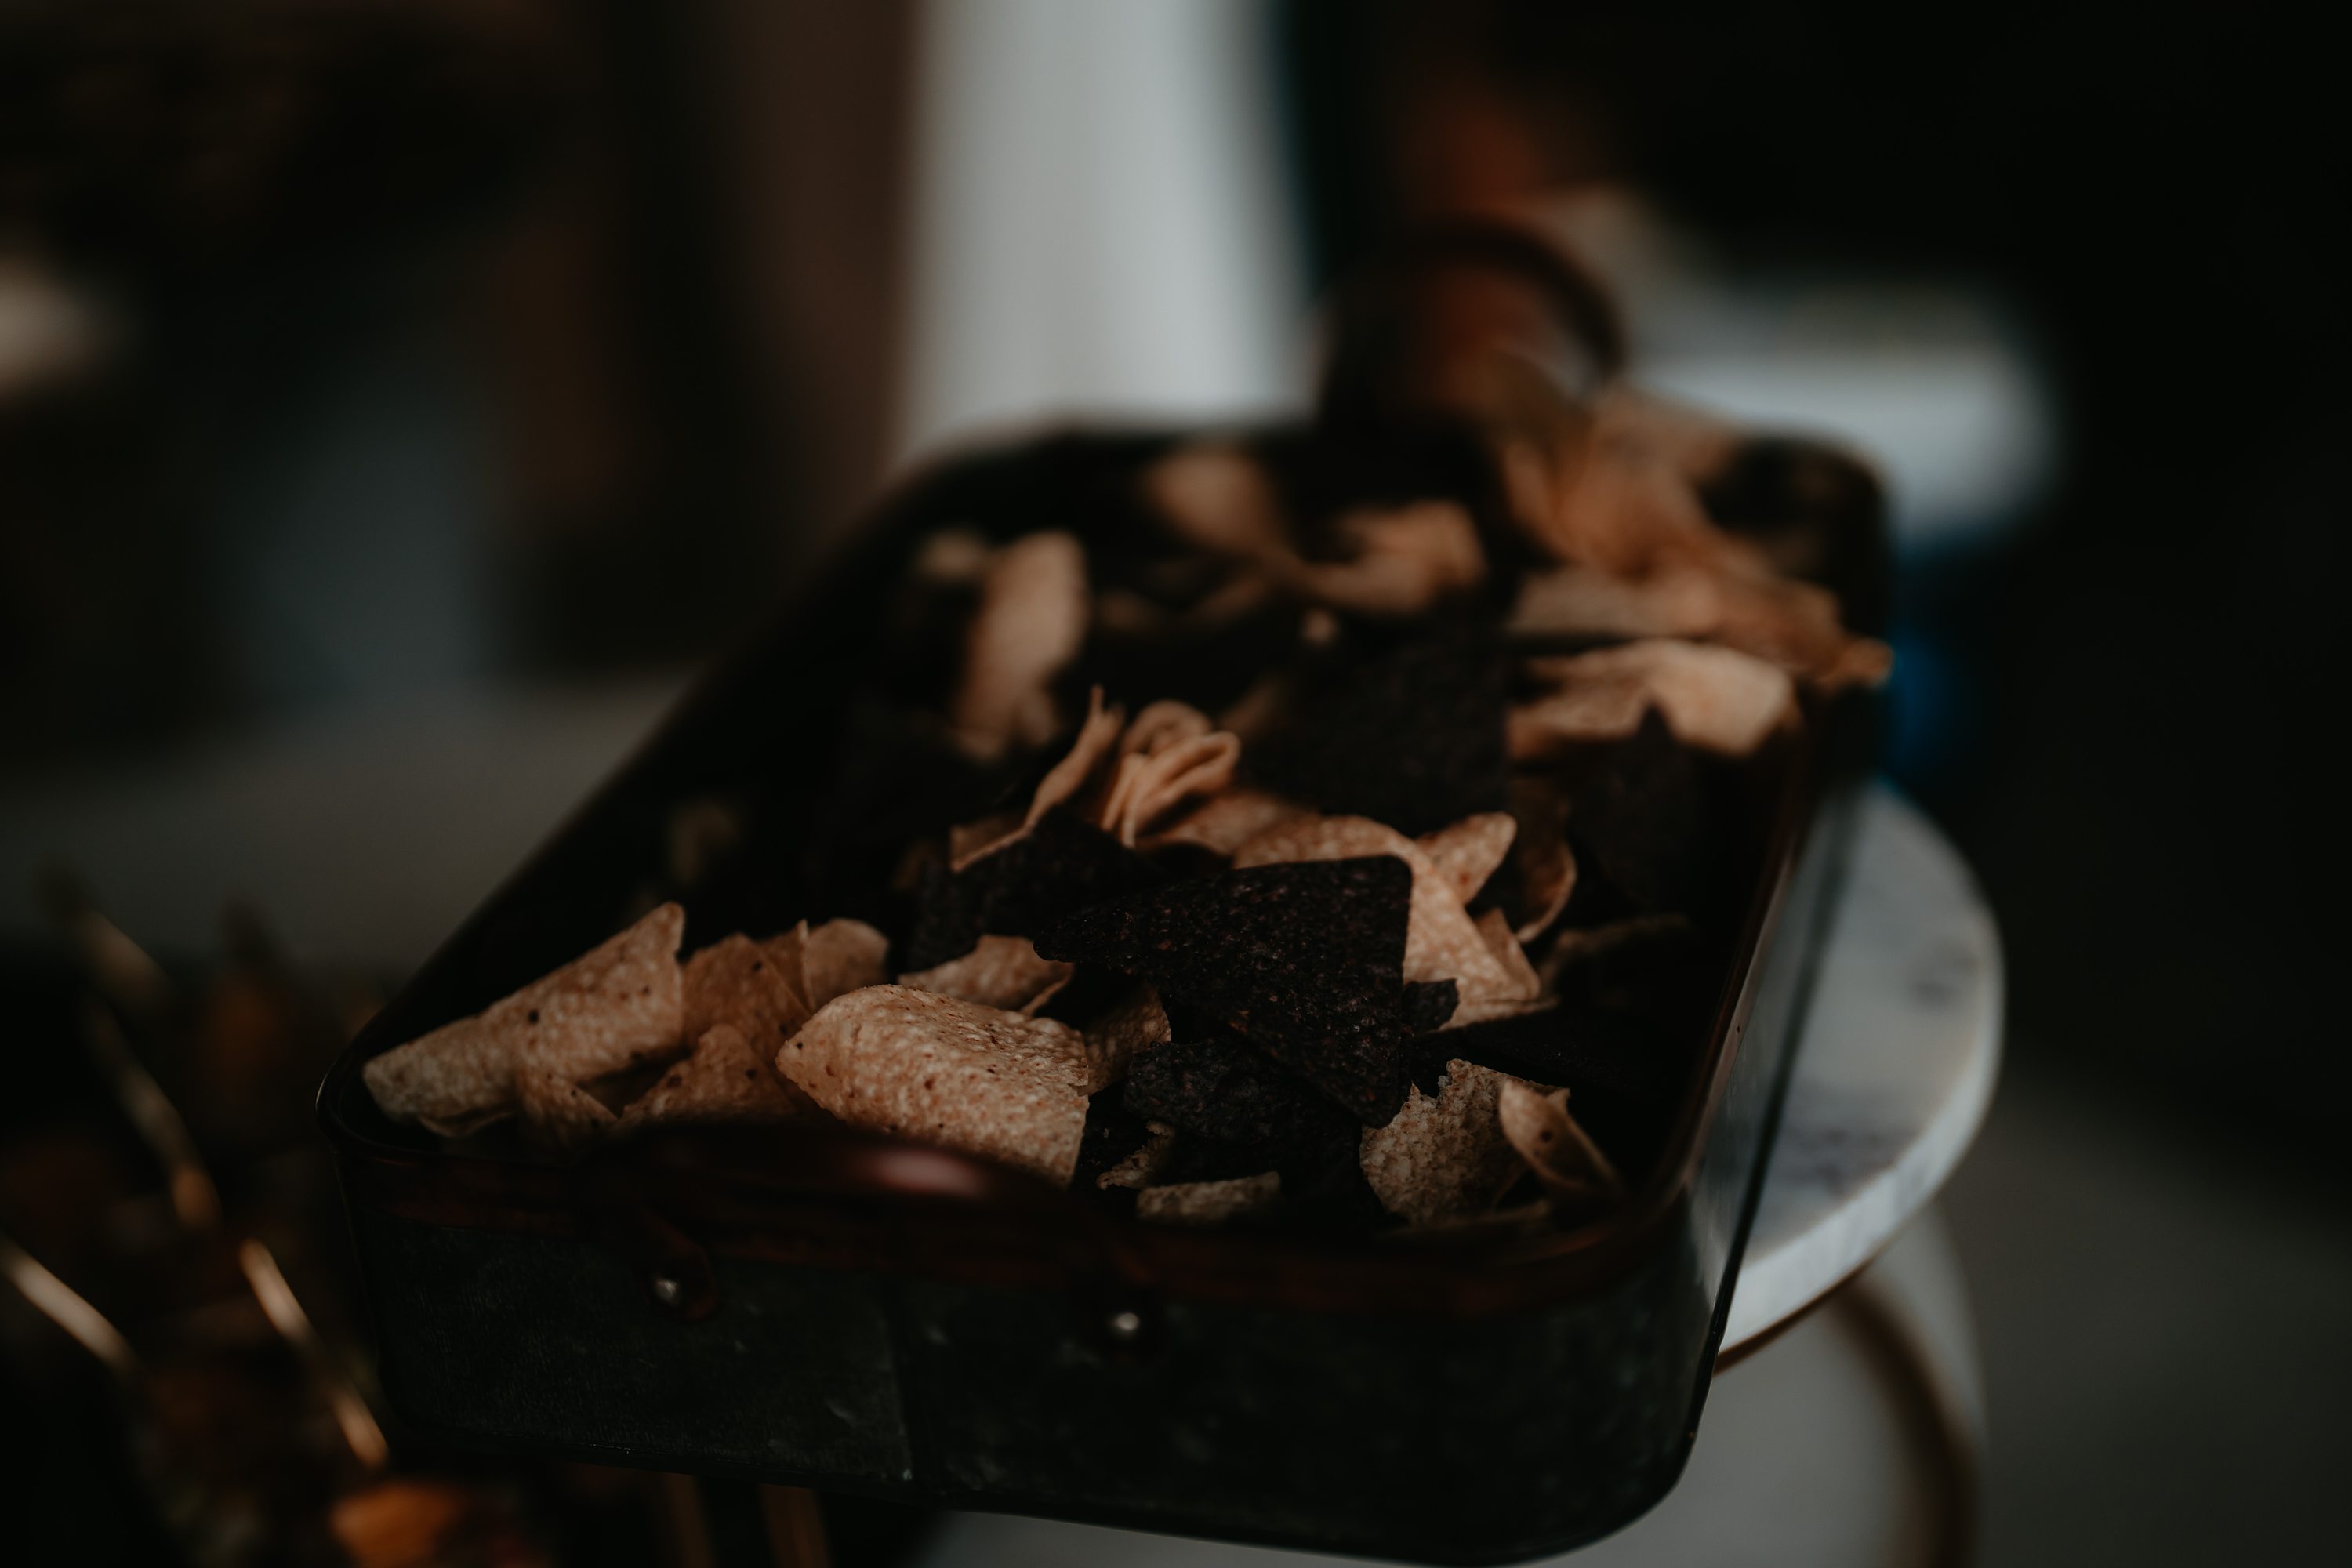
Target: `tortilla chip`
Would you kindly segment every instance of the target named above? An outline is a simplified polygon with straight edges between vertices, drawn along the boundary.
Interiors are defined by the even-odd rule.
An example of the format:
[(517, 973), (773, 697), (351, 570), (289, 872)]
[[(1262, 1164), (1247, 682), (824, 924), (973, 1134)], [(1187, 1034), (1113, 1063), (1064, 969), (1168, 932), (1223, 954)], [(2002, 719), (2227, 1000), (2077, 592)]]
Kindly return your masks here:
[(1073, 965), (1040, 958), (1028, 939), (985, 934), (971, 952), (933, 968), (899, 976), (899, 985), (970, 1001), (1003, 1010), (1025, 1013), (1071, 976)]
[(1066, 1186), (1075, 1172), (1088, 1112), (1088, 1067), (1083, 1036), (1066, 1026), (897, 985), (877, 985), (846, 993), (824, 1006), (778, 1055), (777, 1070), (843, 1122), (955, 1150), (1030, 1171)]
[(1307, 808), (1265, 791), (1244, 786), (1230, 787), (1211, 796), (1181, 818), (1141, 842), (1146, 850), (1176, 844), (1195, 845), (1226, 858), (1242, 845), (1284, 821), (1313, 814)]
[(1604, 639), (1665, 637), (1703, 638), (1721, 623), (1722, 597), (1717, 574), (1700, 566), (1674, 568), (1642, 578), (1628, 578), (1591, 568), (1570, 565), (1527, 576), (1509, 618), (1508, 630), (1516, 637), (1555, 637)]
[[(514, 1111), (526, 1074), (568, 1084), (658, 1058), (677, 1048), (683, 1015), (681, 973), (675, 956), (685, 926), (682, 908), (674, 903), (660, 906), (604, 943), (472, 1017), (459, 1020), (370, 1060), (362, 1074), (377, 1103), (391, 1118), (447, 1128), (477, 1129)], [(569, 1098), (543, 1084), (536, 1095), (544, 1108)]]
[(683, 1039), (700, 1040), (712, 1029), (728, 1025), (740, 1031), (747, 1039), (777, 1046), (797, 1030), (812, 1010), (803, 992), (799, 963), (782, 963), (768, 947), (737, 932), (692, 954), (682, 968)]
[(1517, 828), (1513, 847), (1517, 858), (1520, 920), (1515, 932), (1523, 943), (1535, 942), (1559, 920), (1575, 891), (1578, 866), (1567, 837), (1568, 799), (1556, 782), (1549, 779), (1516, 778), (1512, 784), (1511, 812)]
[(616, 1124), (615, 1113), (583, 1085), (552, 1074), (530, 1072), (518, 1076), (517, 1086), (526, 1141), (536, 1147), (559, 1152), (575, 1151), (600, 1139)]
[(1277, 1172), (1270, 1172), (1233, 1179), (1144, 1188), (1137, 1196), (1136, 1217), (1150, 1223), (1187, 1226), (1210, 1226), (1271, 1208), (1281, 1196), (1281, 1179)]
[[(1072, 801), (1084, 791), (1099, 765), (1113, 753), (1119, 742), (1125, 721), (1123, 707), (1104, 704), (1101, 686), (1090, 688), (1088, 714), (1068, 752), (1038, 784), (1021, 826), (1032, 826), (1055, 806)], [(959, 855), (954, 868), (960, 869), (977, 855)]]
[(1176, 1130), (1162, 1123), (1147, 1122), (1148, 1135), (1142, 1143), (1096, 1179), (1097, 1188), (1103, 1190), (1114, 1188), (1140, 1189), (1149, 1187), (1167, 1161), (1176, 1137)]
[(1037, 935), (1041, 954), (1109, 967), (1146, 981), (1165, 996), (1191, 1003), (1244, 1033), (1368, 1125), (1384, 1123), (1403, 1100), (1403, 1050), (1408, 1039), (1398, 969), (1404, 943), (1412, 880), (1409, 868), (1381, 858), (1246, 868), (1083, 909)]
[(1053, 678), (1076, 655), (1085, 639), (1090, 607), (1084, 548), (1073, 535), (1058, 531), (1040, 531), (1013, 542), (994, 552), (982, 576), (980, 605), (969, 629), (964, 667), (950, 709), (950, 724), (959, 742), (971, 755), (986, 760), (1000, 756), (1014, 743), (1042, 744), (1054, 728), (1049, 689)]
[(884, 984), (888, 978), (886, 963), (889, 943), (881, 931), (865, 922), (850, 919), (835, 919), (808, 931), (802, 940), (802, 988), (811, 1009), (820, 1008), (838, 996), (854, 990)]
[(767, 1053), (752, 1045), (740, 1027), (722, 1024), (702, 1035), (691, 1055), (673, 1067), (622, 1113), (616, 1131), (626, 1132), (655, 1122), (688, 1123), (790, 1121), (814, 1119), (820, 1114), (806, 1096), (777, 1076)]
[(1638, 730), (1644, 713), (1654, 706), (1682, 742), (1730, 756), (1749, 755), (1775, 731), (1796, 721), (1795, 686), (1785, 669), (1730, 648), (1660, 638), (1604, 648), (1570, 658), (1528, 660), (1528, 673), (1553, 688), (1547, 695), (1513, 709), (1509, 720), (1510, 755), (1520, 761), (1542, 759), (1569, 745), (1624, 739)]
[(1172, 740), (1150, 752), (1133, 752), (1122, 757), (1097, 820), (1125, 845), (1134, 846), (1144, 829), (1192, 798), (1213, 795), (1231, 784), (1242, 749), (1238, 737), (1223, 731)]
[(1272, 1061), (1237, 1033), (1221, 1030), (1204, 1038), (1173, 1040), (1154, 1046), (1134, 1057), (1127, 1080), (1124, 1102), (1129, 1110), (1199, 1136), (1228, 1143), (1261, 1143), (1276, 1140), (1299, 1118), (1300, 1105), (1313, 1089), (1280, 1071)]
[(1476, 813), (1502, 809), (1507, 803), (1507, 710), (1510, 664), (1496, 636), (1482, 628), (1446, 624), (1367, 658), (1336, 661), (1323, 679), (1292, 695), (1286, 721), (1252, 742), (1247, 769), (1251, 783), (1333, 814), (1360, 815), (1410, 834), (1434, 831)]
[(1457, 1058), (1447, 1061), (1439, 1094), (1433, 1099), (1415, 1087), (1401, 1112), (1387, 1127), (1364, 1131), (1360, 1152), (1366, 1178), (1384, 1206), (1411, 1223), (1428, 1224), (1481, 1213), (1491, 1207), (1517, 1174), (1520, 1161), (1498, 1124), (1496, 1108), (1503, 1089), (1520, 1080)]
[(1240, 560), (1263, 560), (1287, 552), (1287, 527), (1271, 479), (1255, 458), (1233, 445), (1202, 443), (1180, 449), (1160, 459), (1143, 475), (1143, 492), (1176, 534), (1187, 543), (1214, 554)]
[(1282, 578), (1303, 595), (1324, 605), (1369, 616), (1406, 616), (1425, 613), (1444, 599), (1477, 586), (1487, 576), (1486, 558), (1468, 513), (1459, 503), (1448, 500), (1422, 500), (1393, 508), (1366, 508), (1339, 519), (1332, 531), (1349, 556), (1339, 561), (1286, 560)]
[(1164, 879), (1164, 874), (1139, 854), (1076, 816), (1066, 806), (1049, 811), (1026, 831), (955, 873), (935, 864), (924, 872), (916, 919), (902, 961), (912, 970), (929, 969), (971, 952), (982, 934), (1033, 936), (1065, 914), (1107, 900), (1149, 889)]
[(1126, 1076), (1136, 1055), (1169, 1041), (1172, 1033), (1170, 1021), (1158, 995), (1150, 985), (1134, 986), (1125, 998), (1087, 1024), (1084, 1032), (1089, 1066), (1089, 1080), (1098, 1089)]
[(1020, 836), (1025, 827), (1022, 818), (1010, 813), (997, 813), (970, 823), (951, 825), (947, 840), (950, 869), (959, 870)]
[(1507, 856), (1517, 832), (1517, 824), (1507, 811), (1475, 815), (1416, 840), (1431, 865), (1464, 905), (1474, 899)]
[(1450, 882), (1415, 842), (1381, 824), (1360, 817), (1298, 818), (1277, 826), (1238, 848), (1233, 859), (1236, 868), (1277, 863), (1343, 860), (1368, 856), (1391, 856), (1412, 868), (1411, 907), (1402, 979), (1409, 983), (1454, 979), (1463, 1005), (1493, 1000), (1518, 1000), (1534, 994), (1532, 985), (1522, 992), (1511, 973), (1499, 963), (1467, 914)]
[(1564, 1089), (1543, 1092), (1517, 1079), (1505, 1078), (1496, 1106), (1496, 1124), (1511, 1149), (1555, 1197), (1581, 1198), (1621, 1191), (1622, 1184), (1613, 1165), (1574, 1120), (1567, 1109), (1569, 1091)]

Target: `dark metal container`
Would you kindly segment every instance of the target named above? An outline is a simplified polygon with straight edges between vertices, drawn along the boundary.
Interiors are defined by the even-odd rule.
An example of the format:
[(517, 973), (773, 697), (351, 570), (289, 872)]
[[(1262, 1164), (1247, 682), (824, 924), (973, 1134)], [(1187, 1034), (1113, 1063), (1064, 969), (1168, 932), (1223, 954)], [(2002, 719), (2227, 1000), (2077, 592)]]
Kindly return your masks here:
[[(1156, 437), (1066, 437), (950, 464), (902, 491), (772, 635), (721, 665), (635, 758), (453, 937), (334, 1066), (320, 1091), (379, 1335), (385, 1390), (403, 1418), (436, 1438), (495, 1449), (774, 1480), (953, 1508), (1016, 1510), (1166, 1531), (1448, 1563), (1510, 1561), (1588, 1542), (1631, 1521), (1669, 1491), (1691, 1451), (1865, 760), (1865, 704), (1830, 703), (1758, 786), (1756, 868), (1710, 1033), (1649, 1173), (1620, 1210), (1576, 1231), (1379, 1238), (1178, 1231), (1117, 1218), (1024, 1177), (957, 1156), (837, 1131), (684, 1139), (633, 1145), (573, 1167), (449, 1151), (381, 1117), (358, 1076), (367, 1058), (486, 1004), (603, 940), (657, 881), (666, 836), (683, 802), (752, 802), (769, 834), (755, 889), (688, 896), (689, 942), (835, 910), (803, 907), (801, 837), (821, 831), (830, 739), (856, 720), (847, 695), (874, 656), (886, 592), (921, 538), (950, 523), (992, 532), (1110, 527)], [(1832, 568), (1866, 584), (1877, 547), (1876, 489), (1864, 478), (1820, 517)], [(1796, 447), (1762, 464), (1765, 503), (1776, 472), (1843, 460)]]

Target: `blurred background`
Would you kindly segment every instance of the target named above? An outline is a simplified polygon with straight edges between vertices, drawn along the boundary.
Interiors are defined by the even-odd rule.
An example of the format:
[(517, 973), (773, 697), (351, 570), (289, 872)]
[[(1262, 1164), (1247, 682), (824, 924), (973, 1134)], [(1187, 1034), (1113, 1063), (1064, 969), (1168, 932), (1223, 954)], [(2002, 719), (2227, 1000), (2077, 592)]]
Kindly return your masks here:
[[(307, 1087), (345, 1021), (416, 963), (649, 726), (698, 664), (756, 626), (882, 484), (927, 455), (1055, 420), (1240, 422), (1303, 409), (1314, 366), (1313, 300), (1389, 236), (1435, 214), (1508, 211), (1578, 249), (1620, 297), (1641, 381), (1749, 420), (1833, 433), (1880, 461), (1895, 498), (1898, 663), (1887, 768), (1976, 866), (2005, 931), (2011, 990), (2003, 1093), (1948, 1204), (1982, 1337), (1992, 1436), (1984, 1561), (2031, 1563), (2317, 1558), (2352, 1392), (2352, 1189), (2334, 1146), (2352, 1072), (2336, 1013), (2340, 785), (2315, 731), (2346, 665), (2347, 266), (2335, 56), (2267, 6), (1995, 19), (1815, 3), (1700, 26), (1635, 8), (1281, 0), (0, 0), (0, 962), (19, 1074), (0, 1101), (0, 1226), (63, 1273), (91, 1231), (143, 1221), (81, 1055), (58, 935), (103, 914), (206, 996), (215, 1068), (273, 1043), (275, 1116), (190, 1105), (200, 1142), (275, 1222), (299, 1295), (333, 1300), (332, 1197), (309, 1152)], [(167, 1549), (128, 1483), (97, 1373), (43, 1371), (41, 1326), (0, 1298), (10, 1514), (42, 1542)], [(483, 1480), (489, 1534), (655, 1507), (607, 1477)]]

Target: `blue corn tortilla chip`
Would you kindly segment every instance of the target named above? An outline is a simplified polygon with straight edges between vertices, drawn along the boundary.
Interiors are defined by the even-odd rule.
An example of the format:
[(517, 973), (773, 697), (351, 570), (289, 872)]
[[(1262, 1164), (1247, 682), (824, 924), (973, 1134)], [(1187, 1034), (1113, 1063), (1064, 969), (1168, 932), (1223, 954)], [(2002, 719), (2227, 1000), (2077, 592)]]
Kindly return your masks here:
[(1432, 982), (1408, 982), (1404, 984), (1402, 1006), (1408, 1023), (1415, 1036), (1433, 1033), (1444, 1027), (1456, 1010), (1459, 1001), (1457, 982), (1450, 977)]
[(1445, 626), (1358, 660), (1341, 660), (1308, 679), (1290, 721), (1246, 752), (1244, 769), (1252, 782), (1333, 815), (1364, 816), (1413, 837), (1507, 805), (1508, 773), (1506, 731), (1509, 662), (1491, 631), (1473, 626)]
[(1412, 881), (1411, 867), (1397, 858), (1383, 856), (1344, 860), (1279, 863), (1235, 870), (1095, 905), (1035, 933), (1041, 956), (1116, 968), (1244, 1033), (1275, 1059), (1369, 1126), (1384, 1125), (1402, 1104), (1405, 1091), (1404, 1049), (1412, 1033), (1402, 1011), (1402, 963)]
[(1652, 707), (1633, 736), (1591, 749), (1565, 769), (1570, 802), (1567, 833), (1580, 867), (1598, 870), (1599, 878), (1590, 889), (1580, 882), (1575, 913), (1596, 908), (1593, 896), (1613, 889), (1630, 910), (1643, 913), (1688, 912), (1702, 907), (1719, 854), (1699, 763), (1675, 737), (1659, 710)]
[(1091, 905), (1150, 889), (1164, 874), (1112, 836), (1084, 822), (1065, 808), (1046, 812), (1028, 832), (956, 872), (935, 863), (925, 868), (904, 963), (910, 972), (932, 967), (969, 952), (983, 934), (1033, 937), (1062, 917)]
[(1297, 1113), (1297, 1101), (1315, 1091), (1282, 1072), (1244, 1037), (1231, 1030), (1221, 1030), (1204, 1038), (1174, 1039), (1138, 1054), (1130, 1066), (1123, 1101), (1128, 1110), (1202, 1137), (1239, 1144), (1274, 1140)]

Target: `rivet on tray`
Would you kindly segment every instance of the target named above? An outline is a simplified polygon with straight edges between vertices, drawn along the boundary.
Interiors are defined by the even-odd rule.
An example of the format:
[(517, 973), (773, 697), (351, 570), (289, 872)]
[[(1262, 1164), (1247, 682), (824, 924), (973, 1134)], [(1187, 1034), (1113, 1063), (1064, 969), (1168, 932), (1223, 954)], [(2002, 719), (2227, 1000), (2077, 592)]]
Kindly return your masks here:
[(677, 1308), (684, 1297), (684, 1286), (676, 1279), (663, 1274), (652, 1278), (650, 1284), (651, 1292), (656, 1303), (665, 1308)]
[(1122, 1343), (1131, 1343), (1139, 1338), (1143, 1330), (1143, 1321), (1140, 1315), (1133, 1310), (1121, 1310), (1109, 1314), (1107, 1322), (1107, 1329), (1113, 1340)]

